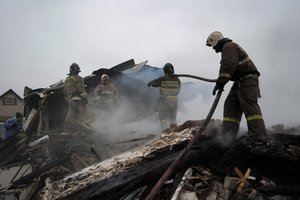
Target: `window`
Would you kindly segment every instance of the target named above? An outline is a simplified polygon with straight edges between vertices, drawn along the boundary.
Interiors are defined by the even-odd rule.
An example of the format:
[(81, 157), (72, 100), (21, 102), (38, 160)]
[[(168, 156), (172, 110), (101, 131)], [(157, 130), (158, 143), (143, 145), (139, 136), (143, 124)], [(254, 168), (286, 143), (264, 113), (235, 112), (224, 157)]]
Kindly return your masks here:
[(3, 105), (16, 105), (17, 103), (16, 98), (4, 98), (3, 101)]

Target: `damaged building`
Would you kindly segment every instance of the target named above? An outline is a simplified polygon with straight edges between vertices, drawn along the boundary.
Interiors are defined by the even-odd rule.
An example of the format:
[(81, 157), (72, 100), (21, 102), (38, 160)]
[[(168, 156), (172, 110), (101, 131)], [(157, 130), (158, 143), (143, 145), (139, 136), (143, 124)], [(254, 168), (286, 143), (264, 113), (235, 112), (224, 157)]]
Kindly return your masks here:
[[(219, 134), (220, 120), (216, 119), (204, 120), (189, 120), (182, 124), (154, 133), (137, 130), (128, 130), (121, 125), (142, 119), (150, 120), (157, 115), (155, 107), (158, 96), (157, 91), (147, 88), (147, 82), (164, 74), (162, 69), (147, 65), (147, 61), (137, 64), (132, 59), (108, 69), (98, 69), (89, 76), (83, 78), (89, 98), (91, 118), (97, 118), (97, 109), (93, 107), (93, 91), (99, 83), (101, 74), (108, 74), (119, 90), (119, 96), (122, 102), (126, 102), (125, 112), (117, 113), (118, 119), (109, 125), (122, 127), (110, 129), (95, 122), (92, 126), (74, 125), (74, 132), (64, 132), (64, 121), (67, 110), (67, 104), (63, 95), (63, 80), (53, 84), (48, 88), (31, 89), (26, 87), (24, 91), (24, 115), (26, 119), (24, 125), (24, 132), (0, 143), (0, 159), (1, 175), (10, 173), (9, 181), (0, 186), (0, 199), (57, 199), (95, 199), (116, 200), (159, 199), (163, 200), (198, 199), (300, 199), (300, 146), (299, 127), (286, 128), (282, 125), (278, 125), (271, 128), (267, 137), (261, 138), (242, 136), (234, 144), (226, 145)], [(156, 184), (162, 181), (163, 183), (160, 188)], [(166, 172), (170, 174), (165, 177)], [(115, 133), (118, 137), (114, 138)]]

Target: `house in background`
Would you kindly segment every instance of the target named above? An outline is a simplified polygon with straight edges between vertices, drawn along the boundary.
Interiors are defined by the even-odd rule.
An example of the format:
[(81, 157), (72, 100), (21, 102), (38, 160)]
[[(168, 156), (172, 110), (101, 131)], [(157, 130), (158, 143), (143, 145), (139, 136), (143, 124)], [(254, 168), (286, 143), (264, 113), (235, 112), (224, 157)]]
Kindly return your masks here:
[(0, 96), (0, 122), (2, 122), (11, 117), (14, 116), (16, 112), (20, 112), (23, 113), (23, 99), (15, 92), (11, 89), (10, 89), (4, 93)]

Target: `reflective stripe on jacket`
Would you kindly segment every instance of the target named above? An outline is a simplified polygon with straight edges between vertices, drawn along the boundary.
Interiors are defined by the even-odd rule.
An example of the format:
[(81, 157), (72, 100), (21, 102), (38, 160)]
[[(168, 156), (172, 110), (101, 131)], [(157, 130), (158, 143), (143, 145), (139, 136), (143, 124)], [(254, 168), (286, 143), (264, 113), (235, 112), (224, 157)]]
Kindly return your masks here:
[(231, 41), (227, 41), (224, 45), (222, 49), (220, 67), (218, 81), (223, 84), (226, 84), (229, 80), (234, 81), (239, 81), (239, 79), (247, 75), (252, 74), (259, 74), (256, 67), (253, 62), (249, 57), (247, 53), (237, 44)]
[(174, 98), (175, 97), (179, 94), (181, 87), (181, 83), (179, 78), (178, 77), (165, 75), (157, 79), (152, 80), (149, 84), (153, 87), (160, 87), (160, 94), (162, 97), (166, 97), (170, 96), (170, 98)]
[(178, 81), (176, 79), (174, 80), (164, 80), (161, 82), (160, 93), (163, 96), (175, 96), (179, 93), (180, 89), (180, 85)]
[(74, 75), (70, 76), (65, 79), (64, 88), (64, 93), (65, 97), (67, 100), (71, 100), (74, 97), (78, 97), (85, 96), (86, 94), (84, 86), (84, 82), (83, 78), (77, 75)]
[(117, 95), (118, 90), (117, 89), (114, 84), (111, 83), (107, 85), (100, 84), (96, 87), (95, 92), (95, 96), (104, 95), (110, 95), (114, 96)]

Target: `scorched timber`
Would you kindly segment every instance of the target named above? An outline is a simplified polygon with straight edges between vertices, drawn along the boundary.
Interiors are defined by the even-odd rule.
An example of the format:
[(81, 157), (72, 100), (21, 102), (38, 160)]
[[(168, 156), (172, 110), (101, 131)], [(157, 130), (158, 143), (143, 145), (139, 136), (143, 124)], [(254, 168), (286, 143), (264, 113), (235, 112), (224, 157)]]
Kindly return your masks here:
[[(39, 199), (47, 200), (50, 199), (106, 199), (108, 200), (119, 199), (123, 196), (141, 187), (154, 185), (160, 177), (176, 158), (176, 157), (191, 139), (203, 121), (188, 121), (181, 126), (164, 132), (159, 136), (133, 150), (124, 153), (91, 166), (58, 181), (52, 181), (49, 179), (39, 195)], [(229, 146), (225, 146), (216, 139), (216, 135), (212, 136), (212, 131), (208, 131), (204, 134), (211, 136), (203, 136), (200, 140), (188, 153), (181, 163), (176, 169), (176, 172), (182, 172), (191, 166), (198, 164), (203, 164), (210, 168), (219, 174), (226, 173), (225, 169), (233, 167), (240, 167), (242, 170), (247, 167), (251, 167), (254, 176), (258, 176), (269, 175), (271, 178), (277, 176), (277, 182), (286, 184), (288, 177), (299, 176), (299, 153), (300, 137), (296, 136), (280, 135), (275, 134), (264, 139), (243, 137), (238, 140)], [(214, 130), (214, 123), (213, 119), (207, 129)], [(300, 184), (298, 180), (292, 184)], [(273, 167), (269, 165), (276, 163)], [(281, 174), (276, 174), (279, 170)]]
[[(144, 182), (143, 184), (147, 184), (147, 179), (159, 178), (161, 174), (176, 157), (177, 153), (182, 149), (192, 137), (193, 129), (188, 128), (180, 131), (163, 134), (159, 137), (153, 139), (147, 143), (137, 148), (91, 166), (82, 170), (59, 181), (47, 183), (45, 187), (41, 192), (40, 199), (74, 199), (74, 197), (81, 199), (86, 199), (105, 194), (110, 195), (115, 193), (125, 186), (131, 185), (133, 189)], [(154, 175), (155, 169), (160, 173)], [(128, 188), (126, 192), (131, 191)]]

